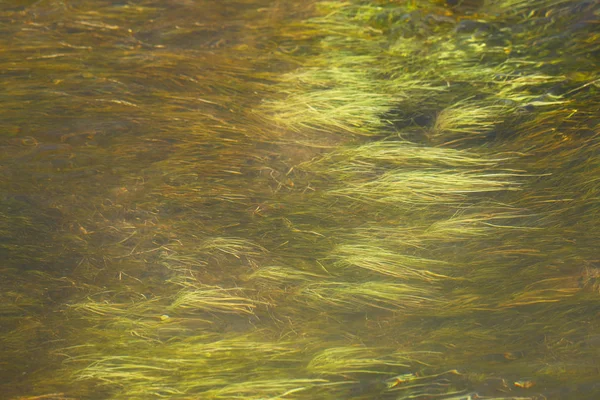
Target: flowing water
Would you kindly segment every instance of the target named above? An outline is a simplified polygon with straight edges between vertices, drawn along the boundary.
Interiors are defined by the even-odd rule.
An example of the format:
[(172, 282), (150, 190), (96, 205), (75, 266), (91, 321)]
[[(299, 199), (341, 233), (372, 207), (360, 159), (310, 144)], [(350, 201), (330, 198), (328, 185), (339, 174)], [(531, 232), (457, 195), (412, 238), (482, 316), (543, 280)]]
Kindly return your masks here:
[(470, 1), (118, 0), (17, 0), (0, 2), (1, 137), (0, 398), (17, 399), (595, 399), (600, 397), (600, 193), (598, 65), (600, 7), (593, 1)]

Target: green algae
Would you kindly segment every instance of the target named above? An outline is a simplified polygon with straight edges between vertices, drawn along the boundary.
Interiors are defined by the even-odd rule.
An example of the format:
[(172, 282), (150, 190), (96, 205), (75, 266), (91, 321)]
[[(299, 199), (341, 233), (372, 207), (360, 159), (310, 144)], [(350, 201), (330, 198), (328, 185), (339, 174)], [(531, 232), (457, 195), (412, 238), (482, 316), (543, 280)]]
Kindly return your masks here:
[(48, 0), (0, 6), (1, 72), (6, 81), (2, 112), (3, 193), (0, 206), (3, 260), (0, 298), (2, 391), (14, 399), (72, 398), (359, 399), (579, 398), (597, 393), (599, 269), (597, 257), (598, 211), (598, 8), (593, 1), (424, 1), (266, 2), (161, 1), (60, 3)]

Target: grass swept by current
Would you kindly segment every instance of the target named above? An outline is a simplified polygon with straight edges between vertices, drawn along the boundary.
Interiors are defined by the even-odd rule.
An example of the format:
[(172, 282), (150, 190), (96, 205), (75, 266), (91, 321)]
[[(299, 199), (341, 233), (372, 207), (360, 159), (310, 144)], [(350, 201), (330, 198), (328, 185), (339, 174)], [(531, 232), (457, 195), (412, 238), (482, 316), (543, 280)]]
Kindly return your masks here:
[(461, 2), (357, 0), (342, 1), (145, 1), (141, 2), (83, 1), (71, 4), (52, 0), (0, 4), (0, 71), (4, 84), (1, 144), (0, 250), (6, 263), (0, 268), (0, 389), (8, 399), (441, 399), (575, 399), (598, 396), (600, 265), (596, 250), (600, 226), (598, 56), (600, 7), (593, 1), (502, 0)]

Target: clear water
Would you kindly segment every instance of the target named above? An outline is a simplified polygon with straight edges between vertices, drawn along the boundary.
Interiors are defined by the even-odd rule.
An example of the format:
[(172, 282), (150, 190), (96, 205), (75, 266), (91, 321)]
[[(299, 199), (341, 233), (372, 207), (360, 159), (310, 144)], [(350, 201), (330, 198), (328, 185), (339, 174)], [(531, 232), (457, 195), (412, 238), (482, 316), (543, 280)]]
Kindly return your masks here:
[(498, 2), (482, 6), (473, 1), (455, 8), (435, 2), (340, 2), (163, 0), (159, 1), (40, 1), (0, 3), (1, 153), (0, 389), (9, 399), (593, 399), (598, 397), (600, 266), (598, 258), (598, 149), (597, 6), (592, 2)]

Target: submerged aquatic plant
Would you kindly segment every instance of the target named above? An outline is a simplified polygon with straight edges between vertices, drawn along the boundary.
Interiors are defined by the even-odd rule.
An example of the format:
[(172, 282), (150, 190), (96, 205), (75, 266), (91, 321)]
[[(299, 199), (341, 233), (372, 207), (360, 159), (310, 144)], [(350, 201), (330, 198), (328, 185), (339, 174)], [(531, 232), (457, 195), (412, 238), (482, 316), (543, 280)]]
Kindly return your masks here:
[(440, 170), (416, 171), (392, 170), (369, 182), (357, 182), (342, 188), (330, 190), (329, 195), (344, 197), (365, 202), (376, 202), (389, 205), (405, 206), (436, 203), (440, 204), (459, 203), (466, 202), (468, 194), (519, 190), (519, 184), (513, 180), (516, 175), (509, 173), (488, 174), (484, 173), (458, 173), (451, 171)]
[(434, 306), (442, 300), (436, 299), (436, 294), (434, 289), (380, 281), (370, 281), (358, 284), (341, 282), (330, 282), (310, 284), (302, 288), (299, 300), (307, 302), (313, 308), (318, 309), (329, 308), (350, 313), (363, 312), (370, 309), (377, 309), (408, 314), (415, 310)]
[(4, 51), (0, 66), (6, 79), (0, 151), (3, 163), (0, 220), (5, 261), (0, 282), (0, 357), (11, 369), (0, 384), (1, 393), (10, 398), (60, 398), (283, 399), (397, 398), (401, 399), (538, 398), (597, 394), (597, 321), (593, 318), (599, 296), (597, 248), (599, 219), (598, 138), (597, 3), (590, 1), (501, 0), (460, 2), (360, 0), (311, 2), (244, 0), (235, 4), (191, 2), (125, 4), (80, 2), (75, 6), (52, 1), (0, 5), (4, 25), (0, 37)]
[(407, 280), (419, 280), (431, 282), (449, 277), (445, 275), (429, 270), (431, 269), (435, 270), (448, 266), (447, 262), (422, 258), (416, 256), (406, 255), (383, 248), (369, 245), (355, 244), (338, 245), (333, 251), (331, 256), (334, 258), (334, 266), (345, 270), (358, 268), (372, 273), (390, 276)]
[(257, 307), (257, 302), (242, 296), (243, 290), (236, 288), (224, 288), (212, 286), (201, 285), (193, 286), (189, 285), (187, 288), (179, 292), (172, 303), (168, 306), (169, 311), (178, 315), (193, 315), (202, 312), (244, 314), (253, 314), (253, 310)]

